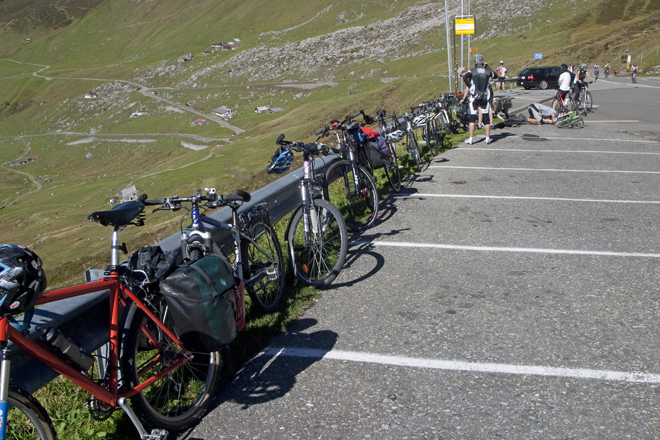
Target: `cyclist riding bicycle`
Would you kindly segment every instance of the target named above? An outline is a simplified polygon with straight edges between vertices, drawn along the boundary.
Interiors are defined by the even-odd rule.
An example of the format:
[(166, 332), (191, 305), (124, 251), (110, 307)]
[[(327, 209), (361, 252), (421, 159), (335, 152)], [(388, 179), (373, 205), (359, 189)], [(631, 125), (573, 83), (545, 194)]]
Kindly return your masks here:
[(594, 66), (594, 73), (595, 79), (598, 79), (600, 66), (599, 65), (597, 62)]
[(605, 68), (605, 72), (606, 78), (609, 74), (610, 68), (610, 63), (608, 63), (610, 62), (606, 63)]
[(587, 71), (587, 67), (588, 67), (586, 63), (582, 63), (579, 67), (577, 74), (575, 75), (574, 84), (574, 98), (577, 98), (582, 90), (586, 85), (585, 80), (587, 76), (593, 83), (595, 81)]
[[(569, 66), (565, 63), (561, 65), (562, 73), (559, 78), (559, 87), (558, 92), (559, 98), (563, 101), (569, 93), (571, 89), (572, 76), (569, 70)], [(553, 109), (555, 110), (557, 109), (558, 101), (553, 104)]]
[(634, 64), (633, 62), (631, 69), (631, 74), (632, 82), (636, 82), (636, 76), (638, 72), (638, 67), (635, 62)]

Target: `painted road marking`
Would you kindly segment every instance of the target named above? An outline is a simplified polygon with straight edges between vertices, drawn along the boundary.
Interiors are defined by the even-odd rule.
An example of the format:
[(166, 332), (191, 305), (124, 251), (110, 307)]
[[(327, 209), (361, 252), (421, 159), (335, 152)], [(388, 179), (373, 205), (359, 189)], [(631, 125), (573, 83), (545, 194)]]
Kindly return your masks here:
[(340, 350), (325, 350), (296, 347), (268, 347), (260, 354), (275, 357), (292, 357), (347, 361), (365, 363), (440, 370), (500, 374), (505, 374), (582, 379), (639, 383), (660, 383), (660, 374), (574, 368), (539, 366), (491, 363), (478, 363), (450, 360), (443, 360), (423, 358), (415, 358), (373, 353), (344, 351)]
[(546, 172), (562, 172), (585, 173), (612, 173), (635, 174), (660, 174), (660, 171), (639, 171), (617, 170), (582, 170), (560, 169), (546, 169), (524, 168), (504, 168), (482, 167), (472, 167), (450, 166), (430, 166), (427, 168), (442, 169), (455, 169), (478, 170), (508, 171), (523, 171)]
[(640, 152), (618, 151), (599, 151), (593, 150), (591, 151), (587, 150), (583, 151), (577, 150), (546, 150), (524, 149), (505, 149), (483, 148), (477, 148), (471, 147), (469, 148), (460, 148), (460, 151), (482, 151), (499, 152), (503, 151), (512, 152), (532, 152), (536, 153), (538, 152), (555, 153), (578, 154), (613, 154), (636, 155), (660, 155), (660, 152)]
[(589, 119), (588, 122), (591, 123), (637, 123), (640, 121), (638, 120), (593, 120)]
[(419, 198), (426, 197), (455, 198), (493, 199), (518, 200), (547, 201), (575, 202), (586, 203), (609, 203), (632, 204), (660, 204), (660, 201), (627, 200), (586, 199), (560, 198), (531, 197), (509, 196), (468, 195), (437, 194), (423, 193), (413, 193), (409, 194), (403, 193), (392, 193), (393, 197)]
[(660, 258), (660, 254), (652, 253), (618, 252), (576, 250), (562, 249), (554, 249), (532, 248), (508, 247), (472, 246), (443, 244), (420, 243), (402, 242), (374, 241), (362, 241), (358, 240), (349, 242), (349, 246), (391, 247), (410, 248), (419, 248), (474, 251), (487, 252), (531, 253), (544, 254), (573, 255), (616, 257), (651, 258)]

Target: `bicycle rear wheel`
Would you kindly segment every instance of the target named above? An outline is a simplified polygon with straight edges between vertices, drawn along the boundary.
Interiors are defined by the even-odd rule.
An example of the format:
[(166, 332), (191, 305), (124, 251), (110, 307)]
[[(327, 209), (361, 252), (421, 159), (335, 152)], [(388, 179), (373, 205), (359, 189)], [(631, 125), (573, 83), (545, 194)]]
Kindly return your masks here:
[(324, 287), (328, 285), (338, 276), (342, 269), (346, 259), (348, 244), (346, 224), (339, 210), (329, 202), (321, 199), (313, 201), (309, 216), (316, 216), (316, 220), (310, 219), (309, 223), (311, 242), (306, 241), (305, 229), (302, 206), (297, 210), (291, 218), (287, 233), (287, 238), (291, 263), (294, 273), (302, 283), (318, 287)]
[(326, 199), (336, 207), (344, 218), (347, 228), (352, 231), (360, 231), (370, 228), (376, 221), (379, 205), (376, 183), (370, 173), (361, 165), (356, 163), (352, 165), (349, 161), (341, 161), (330, 166), (325, 176), (327, 186)]
[(253, 219), (248, 227), (248, 233), (251, 240), (246, 239), (242, 240), (243, 270), (243, 275), (246, 280), (246, 288), (255, 307), (263, 313), (269, 313), (275, 311), (281, 303), (284, 295), (284, 285), (285, 279), (283, 258), (280, 243), (272, 227), (264, 222), (262, 218), (258, 217)]
[[(194, 352), (193, 357), (131, 398), (132, 407), (142, 422), (150, 428), (166, 429), (171, 432), (178, 432), (189, 428), (199, 421), (205, 412), (220, 378), (222, 360), (220, 352), (204, 353)], [(148, 317), (145, 312), (133, 305), (136, 309), (128, 331), (122, 341), (123, 346), (121, 367), (123, 378), (132, 388), (142, 384), (185, 356), (181, 347), (177, 344)], [(170, 330), (174, 328), (164, 297), (157, 295), (150, 302), (152, 311)]]
[(11, 385), (8, 392), (8, 409), (6, 431), (6, 439), (10, 440), (28, 440), (32, 439), (47, 440), (55, 440), (57, 436), (50, 418), (45, 410), (37, 400), (30, 394), (18, 387)]
[(388, 146), (390, 155), (389, 160), (386, 162), (385, 171), (388, 181), (392, 189), (396, 192), (400, 191), (401, 187), (401, 177), (400, 170), (396, 153), (396, 144), (387, 142)]

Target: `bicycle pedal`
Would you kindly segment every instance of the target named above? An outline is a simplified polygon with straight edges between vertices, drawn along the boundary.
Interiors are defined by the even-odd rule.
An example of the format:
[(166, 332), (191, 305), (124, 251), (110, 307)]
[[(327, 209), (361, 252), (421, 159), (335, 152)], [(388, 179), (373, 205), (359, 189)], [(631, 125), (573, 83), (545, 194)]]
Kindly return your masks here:
[(142, 437), (142, 440), (167, 440), (169, 434), (167, 430), (155, 429), (145, 436)]

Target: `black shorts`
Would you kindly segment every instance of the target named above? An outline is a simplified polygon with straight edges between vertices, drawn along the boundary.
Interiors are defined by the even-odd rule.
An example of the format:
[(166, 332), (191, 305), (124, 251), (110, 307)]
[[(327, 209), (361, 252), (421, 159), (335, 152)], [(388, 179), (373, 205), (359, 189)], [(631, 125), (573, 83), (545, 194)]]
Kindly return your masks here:
[(559, 95), (561, 100), (563, 100), (567, 97), (566, 96), (570, 91), (571, 90), (564, 91), (560, 89), (559, 91), (558, 89), (558, 95)]
[(504, 76), (500, 76), (499, 78), (499, 82), (505, 82), (505, 78)]
[[(487, 113), (482, 113), (482, 122), (485, 126), (486, 125), (490, 124), (490, 117), (488, 113), (486, 112)], [(469, 115), (469, 122), (472, 123), (477, 123), (478, 121), (478, 114), (474, 115)]]

